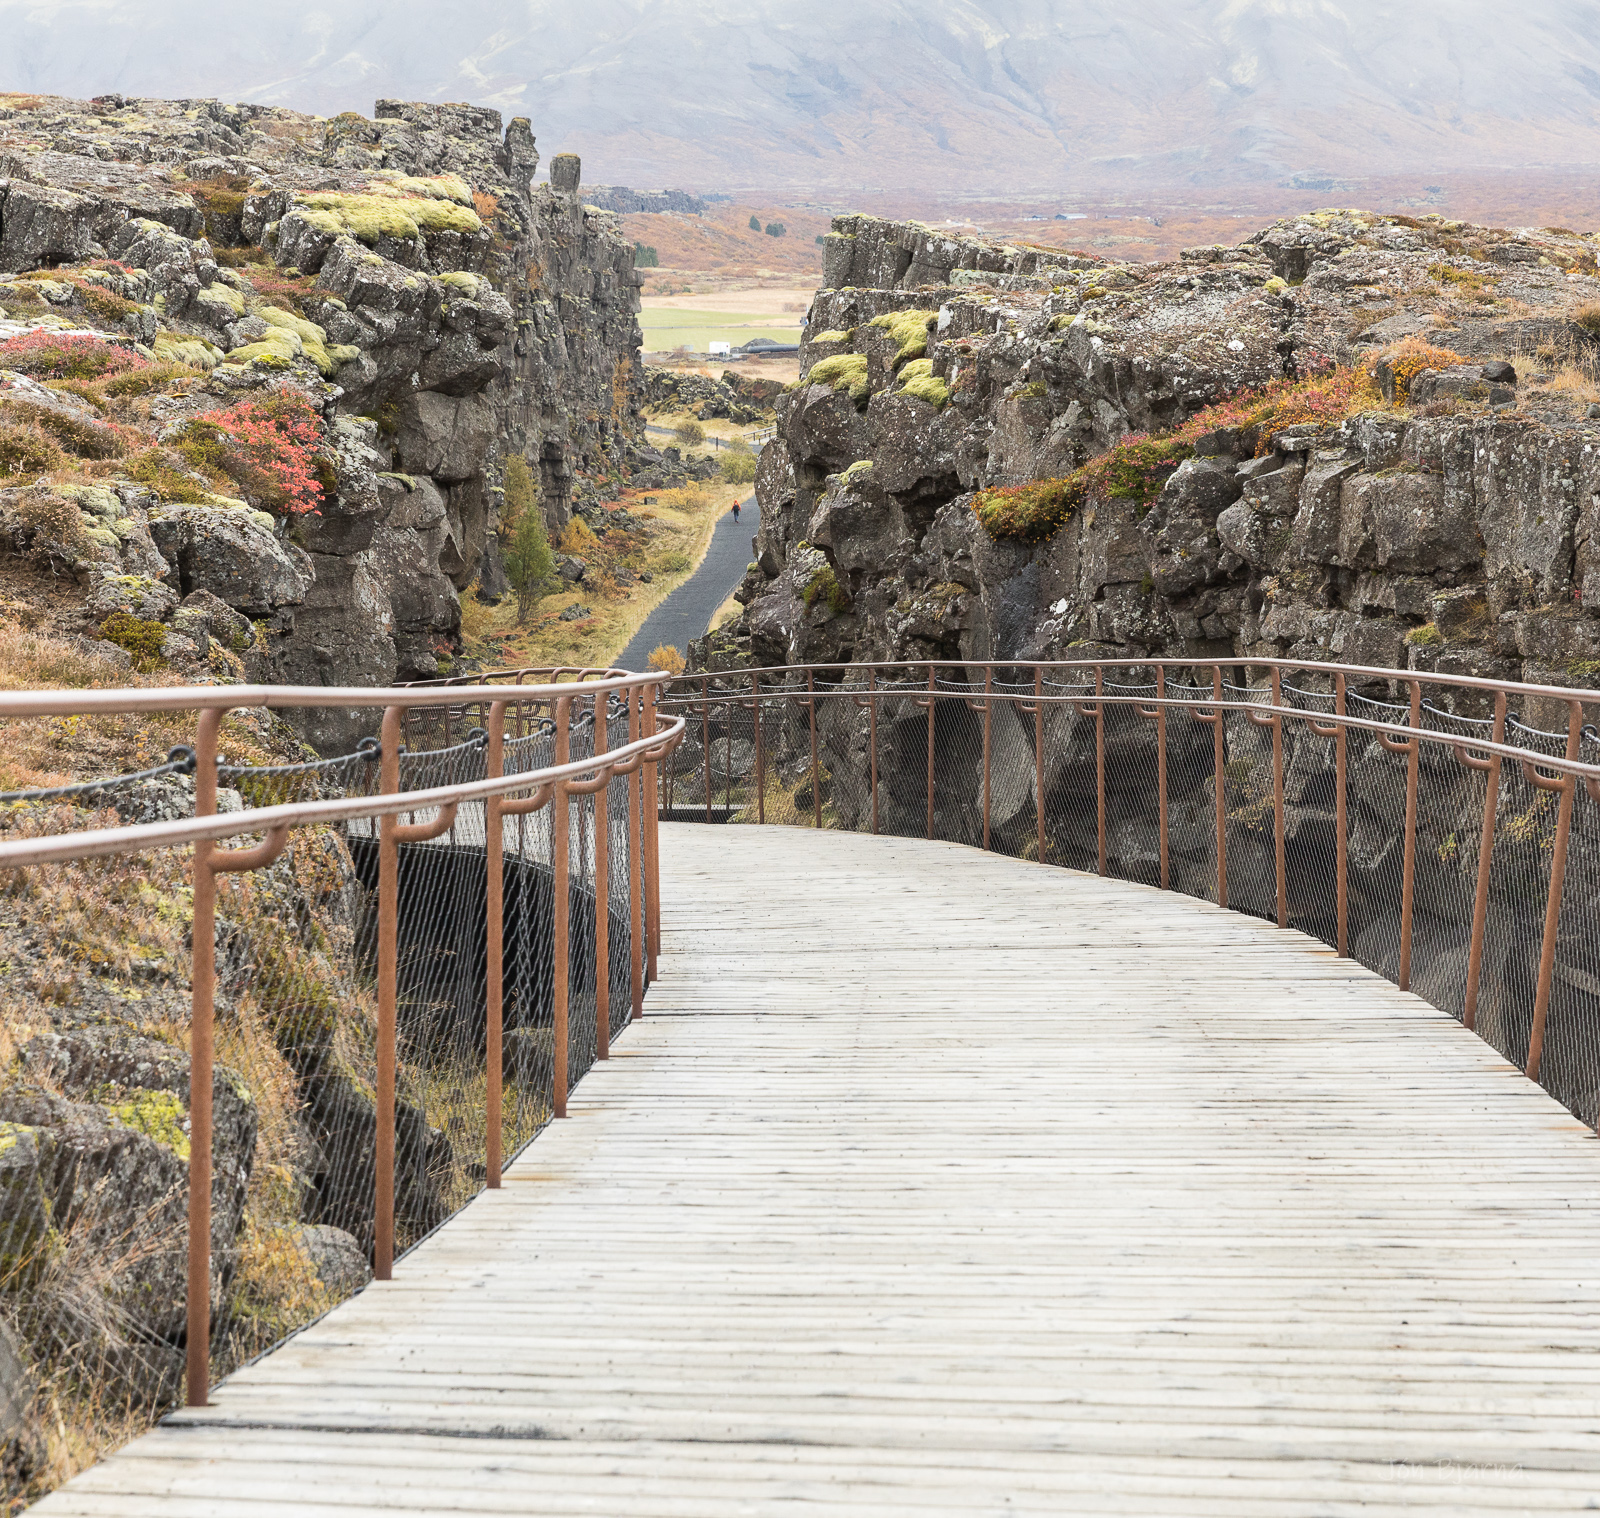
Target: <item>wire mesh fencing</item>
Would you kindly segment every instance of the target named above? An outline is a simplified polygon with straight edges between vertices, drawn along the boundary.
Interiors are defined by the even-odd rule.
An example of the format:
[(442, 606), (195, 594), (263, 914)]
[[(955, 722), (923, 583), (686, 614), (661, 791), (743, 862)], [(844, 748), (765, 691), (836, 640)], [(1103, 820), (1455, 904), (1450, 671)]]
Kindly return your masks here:
[(1090, 661), (1025, 666), (965, 663), (811, 666), (680, 676), (662, 705), (686, 720), (686, 739), (665, 768), (662, 818), (685, 821), (786, 824), (945, 840), (1194, 895), (1307, 933), (1463, 1021), (1593, 1127), (1600, 1112), (1600, 693), (1398, 671), (1272, 661)]
[[(648, 677), (489, 691), (448, 708), (434, 692), (338, 693), (369, 709), (373, 732), (347, 755), (305, 760), (265, 708), (233, 709), (222, 692), (126, 693), (170, 729), (175, 712), (200, 710), (198, 734), (163, 763), (95, 782), (7, 796), (0, 817), (0, 1375), (7, 1404), (5, 1497), (36, 1496), (138, 1431), (178, 1399), (204, 1402), (208, 1386), (348, 1297), (481, 1192), (564, 1105), (567, 1093), (642, 1005), (659, 897), (644, 865), (654, 856), (650, 773), (677, 735), (656, 725)], [(125, 718), (114, 691), (0, 698), (7, 735), (32, 722), (109, 726)], [(272, 687), (272, 707), (294, 706), (305, 693)]]

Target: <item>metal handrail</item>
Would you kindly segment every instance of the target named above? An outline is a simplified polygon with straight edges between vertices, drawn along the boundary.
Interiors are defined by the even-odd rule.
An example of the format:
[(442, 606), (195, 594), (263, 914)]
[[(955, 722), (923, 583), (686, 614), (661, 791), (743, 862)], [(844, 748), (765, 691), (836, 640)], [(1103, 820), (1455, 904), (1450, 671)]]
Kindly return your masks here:
[[(617, 673), (578, 682), (483, 684), (473, 694), (484, 711), (483, 735), (456, 747), (485, 753), (484, 778), (407, 791), (400, 786), (401, 732), (408, 712), (417, 707), (451, 710), (454, 690), (240, 686), (0, 693), (0, 718), (193, 710), (199, 717), (189, 769), (195, 774), (195, 816), (168, 821), (0, 841), (0, 869), (189, 846), (194, 850), (190, 1050), (186, 1396), (190, 1405), (205, 1405), (209, 1391), (212, 1159), (217, 875), (266, 868), (280, 857), (294, 828), (369, 820), (378, 822), (376, 1125), (374, 1274), (389, 1279), (394, 1258), (399, 845), (437, 839), (453, 826), (460, 806), (480, 800), (485, 805), (486, 1044), (486, 1185), (498, 1189), (502, 1171), (503, 819), (551, 807), (555, 881), (553, 914), (557, 963), (566, 963), (569, 931), (567, 815), (572, 797), (595, 797), (595, 942), (599, 963), (609, 964), (606, 793), (612, 779), (626, 777), (643, 855), (629, 847), (632, 1018), (641, 1016), (644, 984), (656, 976), (660, 920), (657, 766), (683, 740), (685, 718), (659, 719), (656, 698), (669, 675)], [(381, 712), (379, 794), (288, 803), (218, 814), (218, 736), (227, 711), (260, 708), (370, 708)], [(504, 773), (507, 717), (519, 724), (528, 705), (550, 710), (556, 762), (537, 769)], [(569, 992), (565, 973), (554, 978), (553, 1117), (566, 1116)], [(609, 974), (596, 982), (597, 1058), (609, 1054)], [(629, 741), (608, 749), (606, 721), (593, 720), (599, 709), (628, 719)], [(574, 760), (568, 750), (569, 733), (592, 727), (592, 753)], [(219, 840), (265, 834), (263, 842), (221, 849)], [(351, 758), (373, 756), (370, 739)]]

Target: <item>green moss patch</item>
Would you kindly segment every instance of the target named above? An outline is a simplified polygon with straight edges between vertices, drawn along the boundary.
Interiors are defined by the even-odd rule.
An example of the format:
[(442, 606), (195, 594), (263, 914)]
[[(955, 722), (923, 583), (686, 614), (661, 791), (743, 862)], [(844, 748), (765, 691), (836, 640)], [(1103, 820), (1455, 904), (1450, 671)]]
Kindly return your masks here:
[(840, 583), (831, 565), (823, 563), (812, 574), (801, 594), (803, 602), (808, 608), (813, 607), (820, 601), (836, 613), (842, 614), (850, 609), (851, 601), (847, 591)]
[(885, 330), (898, 347), (892, 363), (896, 366), (921, 357), (926, 353), (929, 331), (937, 322), (938, 312), (929, 310), (913, 310), (895, 313), (886, 313), (873, 319), (869, 325)]
[(825, 385), (836, 391), (844, 391), (858, 406), (863, 405), (871, 393), (868, 378), (868, 362), (865, 355), (853, 354), (838, 354), (818, 361), (798, 384), (805, 385)]
[(171, 1151), (180, 1159), (187, 1162), (190, 1156), (190, 1143), (186, 1125), (188, 1114), (177, 1095), (167, 1091), (142, 1091), (128, 1101), (107, 1104), (107, 1111), (126, 1126), (139, 1131)]
[(161, 650), (167, 631), (162, 623), (137, 618), (125, 609), (120, 609), (107, 616), (98, 629), (99, 636), (128, 652), (133, 658), (135, 670), (148, 672), (157, 668), (164, 662)]
[(950, 392), (946, 381), (932, 373), (932, 360), (926, 357), (909, 361), (899, 372), (899, 393), (907, 394), (941, 409), (948, 404)]
[(311, 224), (333, 236), (348, 235), (372, 245), (385, 236), (404, 241), (446, 232), (470, 235), (482, 230), (482, 222), (469, 203), (461, 204), (451, 198), (409, 193), (392, 181), (378, 181), (369, 186), (367, 193), (339, 192), (316, 192), (297, 197), (296, 205)]

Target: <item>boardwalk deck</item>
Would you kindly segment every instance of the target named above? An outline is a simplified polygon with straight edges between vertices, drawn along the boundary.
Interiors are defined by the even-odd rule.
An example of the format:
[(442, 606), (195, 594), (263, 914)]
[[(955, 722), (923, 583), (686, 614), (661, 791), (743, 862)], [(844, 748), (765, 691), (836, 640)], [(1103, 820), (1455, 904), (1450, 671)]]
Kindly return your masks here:
[(1600, 1505), (1600, 1150), (1585, 1128), (1450, 1019), (1300, 936), (1187, 899), (941, 845), (792, 830), (663, 828), (665, 955), (646, 1017), (575, 1093), (572, 1119), (541, 1136), (507, 1177), (375, 1286), (216, 1391), (214, 1407), (182, 1413), (38, 1506), (47, 1515), (613, 1514), (718, 1518), (769, 1512), (1251, 1514), (1562, 1512)]

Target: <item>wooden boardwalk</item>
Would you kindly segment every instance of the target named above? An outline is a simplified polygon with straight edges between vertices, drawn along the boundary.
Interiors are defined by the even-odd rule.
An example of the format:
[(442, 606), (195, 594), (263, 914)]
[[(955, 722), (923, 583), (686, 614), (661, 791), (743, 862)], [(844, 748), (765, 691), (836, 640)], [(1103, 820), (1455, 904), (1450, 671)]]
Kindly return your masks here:
[(1567, 1512), (1600, 1505), (1600, 1149), (1584, 1127), (1451, 1020), (1302, 937), (1189, 899), (939, 845), (795, 829), (663, 828), (665, 955), (646, 1018), (576, 1090), (571, 1120), (542, 1135), (507, 1177), (376, 1285), (216, 1392), (214, 1407), (181, 1414), (37, 1506), (47, 1516), (515, 1514), (712, 1518), (757, 1514), (1260, 1514)]

